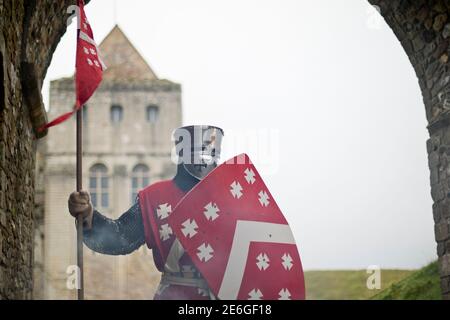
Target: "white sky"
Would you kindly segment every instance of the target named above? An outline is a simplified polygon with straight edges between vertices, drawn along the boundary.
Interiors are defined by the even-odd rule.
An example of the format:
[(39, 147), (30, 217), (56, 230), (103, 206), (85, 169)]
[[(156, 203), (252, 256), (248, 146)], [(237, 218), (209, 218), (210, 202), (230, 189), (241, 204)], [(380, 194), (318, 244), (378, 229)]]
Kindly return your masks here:
[[(117, 22), (160, 77), (181, 83), (183, 87), (184, 124), (200, 123), (220, 125), (226, 131), (224, 159), (245, 151), (250, 155), (293, 228), (305, 269), (352, 268), (365, 268), (371, 265), (394, 268), (416, 268), (436, 259), (426, 152), (427, 136), (425, 114), (419, 87), (412, 67), (398, 41), (383, 20), (378, 19), (365, 0), (334, 1), (330, 0), (221, 0), (117, 0)], [(44, 90), (45, 100), (48, 101), (48, 81), (73, 74), (75, 51), (75, 22), (60, 42), (49, 69)], [(93, 0), (86, 9), (98, 43), (102, 40), (114, 25), (114, 0)], [(234, 137), (246, 134), (256, 134), (258, 148), (243, 145), (234, 147)], [(251, 143), (247, 135), (239, 140)]]

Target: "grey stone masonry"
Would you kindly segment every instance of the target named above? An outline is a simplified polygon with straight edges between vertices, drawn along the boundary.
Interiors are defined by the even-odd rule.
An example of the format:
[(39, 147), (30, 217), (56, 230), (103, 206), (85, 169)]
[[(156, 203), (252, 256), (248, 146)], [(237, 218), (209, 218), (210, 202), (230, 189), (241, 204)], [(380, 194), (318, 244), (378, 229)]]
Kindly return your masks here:
[(450, 41), (450, 0), (369, 0), (370, 3), (376, 6), (401, 43), (413, 66), (418, 78), (423, 97), (430, 136), (427, 146), (430, 173), (431, 195), (434, 203), (432, 212), (435, 223), (435, 236), (439, 260), (441, 279), (441, 287), (444, 299), (450, 299), (450, 290), (449, 286), (450, 276), (450, 170), (449, 162), (450, 158), (450, 77), (449, 47)]

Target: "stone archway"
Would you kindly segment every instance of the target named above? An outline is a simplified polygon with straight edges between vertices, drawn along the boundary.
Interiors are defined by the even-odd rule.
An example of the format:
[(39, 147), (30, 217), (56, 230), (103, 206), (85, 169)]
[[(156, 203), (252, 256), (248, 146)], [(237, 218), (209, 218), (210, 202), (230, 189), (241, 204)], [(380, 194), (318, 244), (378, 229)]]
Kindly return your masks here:
[(427, 148), (430, 172), (431, 193), (433, 201), (433, 216), (435, 223), (435, 236), (439, 261), (441, 281), (441, 287), (444, 299), (450, 299), (450, 60), (450, 2), (446, 0), (368, 0), (372, 5), (376, 6), (401, 43), (411, 62), (418, 78), (424, 101), (430, 139), (427, 142)]
[[(0, 109), (0, 159), (0, 263), (0, 298), (30, 298), (31, 294), (32, 237), (33, 219), (30, 214), (34, 196), (33, 184), (21, 185), (16, 181), (33, 180), (34, 167), (33, 128), (42, 122), (40, 102), (35, 112), (29, 112), (34, 106), (27, 106), (27, 96), (20, 80), (28, 80), (27, 65), (21, 62), (33, 62), (33, 80), (40, 87), (56, 47), (66, 28), (66, 8), (70, 5), (75, 4), (75, 0), (54, 1), (46, 0), (39, 3), (35, 0), (0, 1), (0, 14), (6, 18), (0, 20), (0, 49), (1, 54), (0, 65), (4, 66), (0, 96), (4, 102)], [(429, 158), (431, 189), (437, 246), (440, 268), (443, 297), (450, 300), (450, 84), (449, 58), (450, 28), (450, 2), (446, 0), (368, 0), (377, 7), (402, 44), (417, 74), (423, 95), (430, 138), (427, 143), (427, 150)], [(23, 205), (18, 210), (14, 209), (12, 204), (19, 202)], [(12, 226), (19, 226), (21, 232), (11, 232)], [(19, 277), (13, 278), (16, 270), (21, 270)], [(2, 247), (6, 250), (8, 254), (2, 254)], [(16, 159), (22, 159), (19, 166)], [(9, 257), (20, 257), (14, 260)], [(29, 89), (34, 92), (35, 87)]]

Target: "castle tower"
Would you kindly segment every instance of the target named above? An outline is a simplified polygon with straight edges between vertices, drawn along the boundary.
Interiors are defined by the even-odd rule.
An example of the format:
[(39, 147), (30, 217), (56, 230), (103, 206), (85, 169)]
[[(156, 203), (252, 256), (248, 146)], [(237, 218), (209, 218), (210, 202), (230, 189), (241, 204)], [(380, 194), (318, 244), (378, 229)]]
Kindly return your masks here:
[[(83, 118), (83, 188), (91, 192), (94, 207), (103, 214), (115, 220), (134, 203), (138, 190), (156, 181), (173, 177), (175, 166), (170, 159), (172, 130), (182, 125), (181, 85), (165, 80), (159, 79), (119, 27), (115, 26), (100, 45), (100, 52), (107, 67), (101, 84), (84, 109)], [(76, 264), (76, 236), (74, 220), (68, 213), (67, 202), (69, 194), (75, 190), (75, 116), (66, 122), (50, 130), (44, 146), (44, 188), (45, 192), (44, 243), (44, 297), (52, 299), (67, 299), (76, 297), (76, 290), (67, 289), (67, 267)], [(112, 257), (92, 253), (85, 245), (85, 293), (87, 298), (138, 298), (151, 299), (159, 275), (154, 268), (150, 252), (144, 248), (127, 257)], [(71, 109), (75, 100), (73, 77), (52, 81), (50, 88), (50, 102), (49, 119), (53, 118)]]

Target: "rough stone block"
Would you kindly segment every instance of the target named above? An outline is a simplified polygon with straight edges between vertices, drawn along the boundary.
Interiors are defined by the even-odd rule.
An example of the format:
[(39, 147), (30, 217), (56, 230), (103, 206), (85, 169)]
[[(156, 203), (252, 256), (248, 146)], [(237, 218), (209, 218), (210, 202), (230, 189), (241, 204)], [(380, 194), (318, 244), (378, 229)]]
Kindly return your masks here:
[(412, 41), (413, 48), (415, 51), (419, 51), (423, 49), (425, 45), (425, 43), (422, 38), (421, 36), (416, 36)]
[(437, 223), (441, 220), (441, 206), (440, 206), (436, 203), (435, 202), (432, 206), (433, 218), (436, 224)]
[(443, 28), (445, 24), (447, 21), (447, 15), (446, 13), (442, 13), (442, 14), (437, 15), (434, 20), (433, 27), (433, 28), (436, 32), (440, 32)]
[(434, 151), (429, 154), (429, 165), (430, 169), (438, 166), (439, 164), (439, 153), (435, 151)]
[[(427, 153), (430, 154), (434, 151), (436, 151), (439, 147), (441, 143), (440, 138), (441, 137), (434, 135), (436, 136), (433, 136), (429, 139), (427, 141)], [(450, 138), (449, 136), (449, 140), (450, 142)], [(450, 133), (449, 134), (450, 136)]]
[(5, 228), (7, 227), (6, 222), (7, 224), (6, 216), (6, 212), (4, 210), (0, 209), (0, 225), (4, 227)]
[(437, 242), (445, 241), (446, 240), (450, 238), (449, 225), (448, 221), (444, 220), (444, 221), (435, 224), (435, 238)]
[(445, 24), (447, 25), (445, 26), (443, 31), (442, 34), (445, 40), (446, 39), (450, 37), (450, 23), (447, 23), (449, 24)]
[(439, 211), (441, 218), (447, 219), (447, 221), (449, 217), (450, 219), (450, 209), (449, 200), (446, 200), (440, 204), (440, 211)]
[(437, 184), (439, 181), (439, 175), (438, 168), (436, 167), (434, 167), (430, 169), (430, 183), (432, 186)]
[[(447, 170), (443, 169), (447, 167), (447, 165), (443, 165), (439, 168), (438, 173), (439, 171), (439, 181), (443, 181), (444, 182), (446, 180), (447, 176)], [(445, 161), (447, 161), (446, 159), (445, 157)]]
[(439, 266), (441, 277), (445, 277), (450, 276), (450, 253), (446, 253), (446, 254), (440, 257), (439, 256), (438, 262), (439, 260)]
[(450, 240), (448, 240), (445, 242), (445, 246), (444, 251), (441, 255), (445, 254), (446, 253), (450, 253)]
[(438, 257), (444, 255), (446, 252), (446, 244), (443, 242), (441, 242), (437, 244), (437, 251), (436, 249)]
[(450, 292), (450, 277), (444, 277), (446, 278), (441, 278), (441, 279), (440, 283), (442, 292), (445, 293)]
[(423, 23), (428, 16), (430, 11), (428, 7), (424, 6), (417, 12), (416, 17), (417, 20)]
[(444, 191), (441, 184), (437, 184), (431, 187), (431, 194), (433, 201), (435, 201), (436, 202), (444, 199), (445, 195)]

